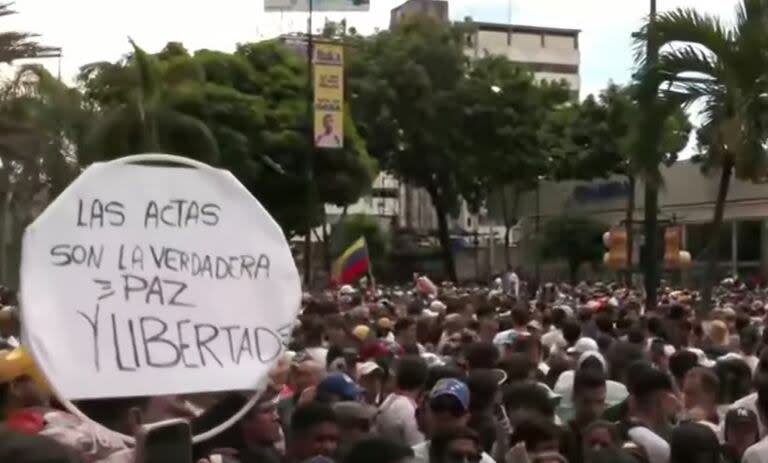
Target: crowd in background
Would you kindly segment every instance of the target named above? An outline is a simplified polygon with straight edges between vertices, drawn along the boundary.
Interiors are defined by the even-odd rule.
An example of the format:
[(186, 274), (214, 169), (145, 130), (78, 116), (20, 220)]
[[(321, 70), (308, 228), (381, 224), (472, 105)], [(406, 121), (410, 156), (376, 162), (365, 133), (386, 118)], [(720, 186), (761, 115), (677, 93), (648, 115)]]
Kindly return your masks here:
[[(238, 463), (556, 463), (648, 462), (653, 463), (768, 463), (768, 333), (763, 330), (768, 292), (754, 283), (728, 278), (716, 290), (716, 307), (700, 312), (696, 291), (661, 287), (659, 309), (646, 312), (642, 292), (618, 285), (587, 281), (577, 285), (545, 284), (534, 292), (512, 272), (484, 286), (458, 287), (446, 284), (439, 288), (423, 277), (412, 286), (357, 290), (350, 286), (304, 296), (302, 310), (291, 343), (270, 373), (269, 388), (249, 411), (227, 431), (194, 447), (196, 461)], [(134, 450), (112, 431), (133, 434), (142, 423), (172, 417), (189, 417), (195, 435), (218, 426), (249, 401), (249, 391), (176, 397), (102, 399), (77, 402), (80, 409), (105, 427), (95, 426), (61, 410), (39, 376), (25, 371), (8, 371), (0, 361), (0, 398), (4, 423), (0, 436), (0, 462), (133, 462)], [(20, 356), (12, 308), (0, 312), (0, 348)]]

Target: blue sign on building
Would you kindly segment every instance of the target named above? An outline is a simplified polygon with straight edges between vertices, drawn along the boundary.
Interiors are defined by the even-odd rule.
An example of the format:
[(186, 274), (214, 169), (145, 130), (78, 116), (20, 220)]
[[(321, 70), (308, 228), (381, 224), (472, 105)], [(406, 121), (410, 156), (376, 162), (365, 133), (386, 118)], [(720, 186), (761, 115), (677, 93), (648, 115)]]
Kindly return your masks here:
[(628, 181), (610, 181), (593, 184), (575, 186), (572, 195), (575, 200), (579, 202), (588, 202), (608, 200), (622, 198), (626, 198), (630, 193), (630, 186)]

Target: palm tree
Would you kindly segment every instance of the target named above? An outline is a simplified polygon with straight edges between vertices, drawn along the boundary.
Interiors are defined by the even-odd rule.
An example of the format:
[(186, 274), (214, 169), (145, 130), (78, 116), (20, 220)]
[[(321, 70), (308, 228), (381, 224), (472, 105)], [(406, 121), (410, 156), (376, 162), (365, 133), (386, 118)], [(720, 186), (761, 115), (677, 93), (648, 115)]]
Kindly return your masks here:
[(765, 52), (768, 47), (768, 3), (764, 0), (743, 0), (737, 7), (735, 24), (731, 26), (725, 24), (720, 18), (700, 13), (693, 9), (680, 9), (659, 15), (652, 27), (645, 29), (645, 36), (651, 38), (659, 51), (658, 64), (644, 76), (647, 81), (662, 83), (666, 87), (663, 92), (679, 100), (684, 108), (696, 103), (701, 105), (701, 115), (704, 121), (698, 133), (700, 156), (706, 170), (720, 169), (720, 178), (709, 242), (706, 250), (707, 262), (703, 298), (704, 310), (710, 309), (712, 287), (716, 279), (717, 253), (726, 198), (733, 174), (742, 179), (753, 180), (763, 177), (766, 160), (765, 140), (768, 133), (764, 115), (768, 105), (768, 56)]
[[(60, 55), (60, 48), (41, 45), (35, 40), (38, 36), (37, 34), (21, 32), (7, 31), (5, 32), (0, 32), (0, 63), (11, 64), (15, 61), (20, 59), (39, 58), (45, 58)], [(0, 17), (5, 17), (17, 14), (12, 8), (14, 2), (4, 2), (0, 4)]]
[(125, 63), (94, 63), (83, 68), (79, 80), (85, 85), (87, 97), (101, 114), (92, 128), (85, 143), (86, 149), (82, 160), (86, 163), (131, 154), (150, 152), (164, 152), (183, 155), (214, 163), (218, 161), (219, 153), (217, 141), (208, 127), (203, 121), (176, 110), (173, 106), (174, 95), (187, 90), (189, 85), (202, 84), (205, 78), (196, 72), (182, 77), (167, 71), (153, 56), (149, 55), (131, 40), (133, 54)]

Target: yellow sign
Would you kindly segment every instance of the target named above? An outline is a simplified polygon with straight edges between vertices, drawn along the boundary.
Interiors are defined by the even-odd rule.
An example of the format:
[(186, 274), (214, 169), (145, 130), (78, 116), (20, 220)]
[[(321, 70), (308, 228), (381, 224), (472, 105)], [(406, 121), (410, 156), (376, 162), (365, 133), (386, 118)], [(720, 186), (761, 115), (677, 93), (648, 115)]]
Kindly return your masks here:
[(342, 44), (316, 43), (314, 47), (313, 65), (314, 81), (314, 138), (316, 147), (330, 149), (343, 147), (344, 84), (343, 49)]

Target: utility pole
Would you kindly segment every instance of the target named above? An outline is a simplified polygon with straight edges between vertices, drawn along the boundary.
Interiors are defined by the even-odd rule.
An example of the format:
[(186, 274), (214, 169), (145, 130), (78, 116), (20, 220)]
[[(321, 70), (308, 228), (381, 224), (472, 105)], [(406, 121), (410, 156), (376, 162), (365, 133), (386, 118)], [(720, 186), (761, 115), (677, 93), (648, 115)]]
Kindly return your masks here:
[(307, 137), (309, 142), (305, 164), (305, 173), (307, 182), (306, 195), (306, 224), (304, 248), (304, 284), (307, 289), (311, 283), (312, 263), (312, 246), (311, 241), (312, 235), (313, 197), (313, 190), (312, 185), (313, 177), (314, 135), (314, 105), (313, 90), (314, 86), (313, 63), (313, 50), (314, 42), (312, 29), (313, 25), (312, 18), (313, 14), (314, 0), (308, 0), (307, 41), (306, 60), (307, 58), (307, 89), (308, 93), (307, 110)]
[[(658, 185), (646, 179), (644, 187), (645, 257), (644, 263), (647, 267), (645, 275), (646, 311), (656, 310), (657, 302), (657, 292), (659, 281), (658, 236)], [(649, 68), (655, 66), (658, 60), (658, 56), (653, 28), (656, 16), (656, 0), (650, 0), (650, 9), (647, 45), (647, 64)], [(655, 104), (656, 95), (644, 95), (648, 100), (646, 104), (646, 111), (652, 111)], [(658, 150), (658, 145), (653, 147)]]

